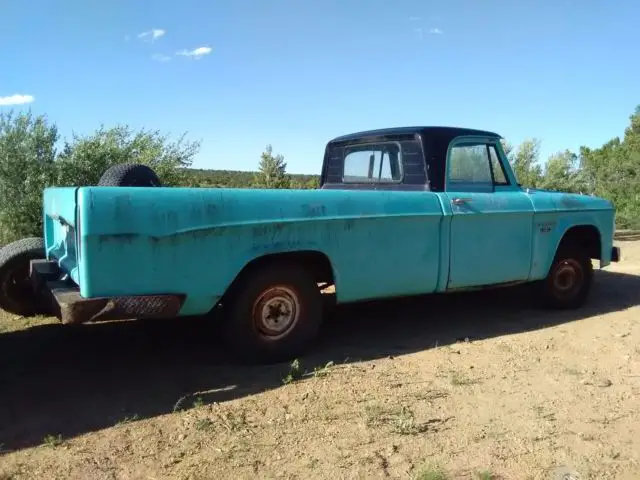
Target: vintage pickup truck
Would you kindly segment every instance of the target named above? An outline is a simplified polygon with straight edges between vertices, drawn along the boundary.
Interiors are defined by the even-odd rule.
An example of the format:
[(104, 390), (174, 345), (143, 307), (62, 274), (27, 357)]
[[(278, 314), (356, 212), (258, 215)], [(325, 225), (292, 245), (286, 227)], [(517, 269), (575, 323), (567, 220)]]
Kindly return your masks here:
[(221, 306), (222, 331), (233, 350), (243, 357), (258, 362), (283, 361), (307, 351), (323, 320), (321, 289), (334, 284), (337, 304), (530, 282), (544, 304), (557, 308), (576, 308), (586, 300), (593, 278), (592, 258), (602, 267), (619, 260), (620, 252), (613, 244), (614, 208), (608, 200), (592, 196), (521, 188), (506, 158), (498, 134), (485, 131), (446, 127), (404, 127), (362, 132), (334, 138), (326, 146), (319, 190), (281, 190), (163, 187), (151, 168), (134, 164), (119, 165), (107, 171), (98, 186), (46, 188), (43, 202), (44, 238), (27, 238), (6, 246), (0, 252), (0, 307), (17, 314), (55, 314), (65, 323), (131, 318), (204, 315)]

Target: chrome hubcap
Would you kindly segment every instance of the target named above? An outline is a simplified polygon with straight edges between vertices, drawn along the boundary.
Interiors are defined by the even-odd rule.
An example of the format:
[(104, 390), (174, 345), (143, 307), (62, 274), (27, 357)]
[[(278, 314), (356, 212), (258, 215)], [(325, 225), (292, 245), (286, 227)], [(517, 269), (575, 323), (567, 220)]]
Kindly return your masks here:
[(264, 291), (258, 298), (254, 304), (253, 309), (253, 317), (255, 326), (261, 334), (269, 339), (275, 340), (284, 336), (294, 327), (298, 320), (300, 309), (298, 298), (294, 291), (284, 286), (277, 286)]

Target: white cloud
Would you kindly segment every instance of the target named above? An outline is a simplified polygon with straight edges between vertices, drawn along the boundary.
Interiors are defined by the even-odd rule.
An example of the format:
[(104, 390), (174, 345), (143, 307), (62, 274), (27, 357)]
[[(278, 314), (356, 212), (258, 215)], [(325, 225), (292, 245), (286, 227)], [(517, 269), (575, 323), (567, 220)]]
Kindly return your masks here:
[(430, 34), (438, 35), (442, 35), (444, 32), (439, 28), (431, 28), (429, 31)]
[(202, 46), (204, 47), (199, 47), (193, 50), (187, 51), (189, 50), (184, 50), (176, 53), (176, 55), (183, 56), (192, 57), (198, 59), (205, 55), (212, 53), (212, 48), (207, 46)]
[(156, 61), (162, 62), (166, 62), (171, 60), (171, 57), (163, 54), (154, 54), (153, 56), (152, 54), (152, 59)]
[(19, 105), (31, 103), (35, 101), (35, 96), (31, 95), (13, 94), (15, 95), (0, 97), (0, 106), (4, 106)]
[(138, 34), (137, 37), (141, 39), (147, 39), (152, 42), (166, 34), (166, 30), (162, 29), (151, 29), (151, 30), (144, 32)]

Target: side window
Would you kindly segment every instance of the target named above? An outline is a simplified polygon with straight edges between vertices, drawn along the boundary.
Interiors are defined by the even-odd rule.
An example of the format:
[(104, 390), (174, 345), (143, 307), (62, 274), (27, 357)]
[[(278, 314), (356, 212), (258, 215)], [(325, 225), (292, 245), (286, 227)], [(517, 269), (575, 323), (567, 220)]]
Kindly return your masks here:
[(497, 151), (494, 145), (483, 143), (478, 144), (465, 144), (457, 145), (451, 148), (449, 156), (449, 185), (454, 187), (458, 184), (470, 184), (487, 186), (502, 185), (509, 185), (508, 181)]
[(494, 145), (488, 145), (491, 161), (491, 167), (493, 172), (494, 180), (494, 185), (508, 185), (509, 183), (506, 177), (505, 171), (503, 166), (501, 162), (497, 151)]
[(394, 142), (386, 142), (381, 143), (362, 145), (354, 145), (345, 148), (343, 170), (343, 183), (380, 183), (399, 182), (402, 178), (402, 168), (401, 149), (399, 144)]
[(475, 183), (492, 184), (492, 180), (491, 169), (487, 150), (485, 144), (475, 144), (473, 145), (458, 145), (451, 148), (449, 159), (449, 183)]

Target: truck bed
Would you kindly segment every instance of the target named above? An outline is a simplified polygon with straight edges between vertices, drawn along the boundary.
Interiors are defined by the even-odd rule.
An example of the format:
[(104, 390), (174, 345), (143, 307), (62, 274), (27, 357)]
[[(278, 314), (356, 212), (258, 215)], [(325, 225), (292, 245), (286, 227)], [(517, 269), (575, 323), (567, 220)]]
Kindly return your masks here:
[[(442, 242), (444, 211), (440, 197), (434, 193), (364, 191), (167, 188), (103, 187), (51, 188), (45, 191), (45, 237), (48, 259), (55, 259), (77, 285), (79, 295), (84, 298), (116, 297), (124, 295), (184, 295), (185, 299), (180, 315), (202, 314), (214, 307), (238, 273), (250, 260), (264, 255), (296, 251), (322, 252), (330, 259), (340, 302), (432, 292), (446, 281), (446, 272), (439, 271), (442, 261), (448, 253)], [(373, 242), (376, 248), (361, 248)]]

